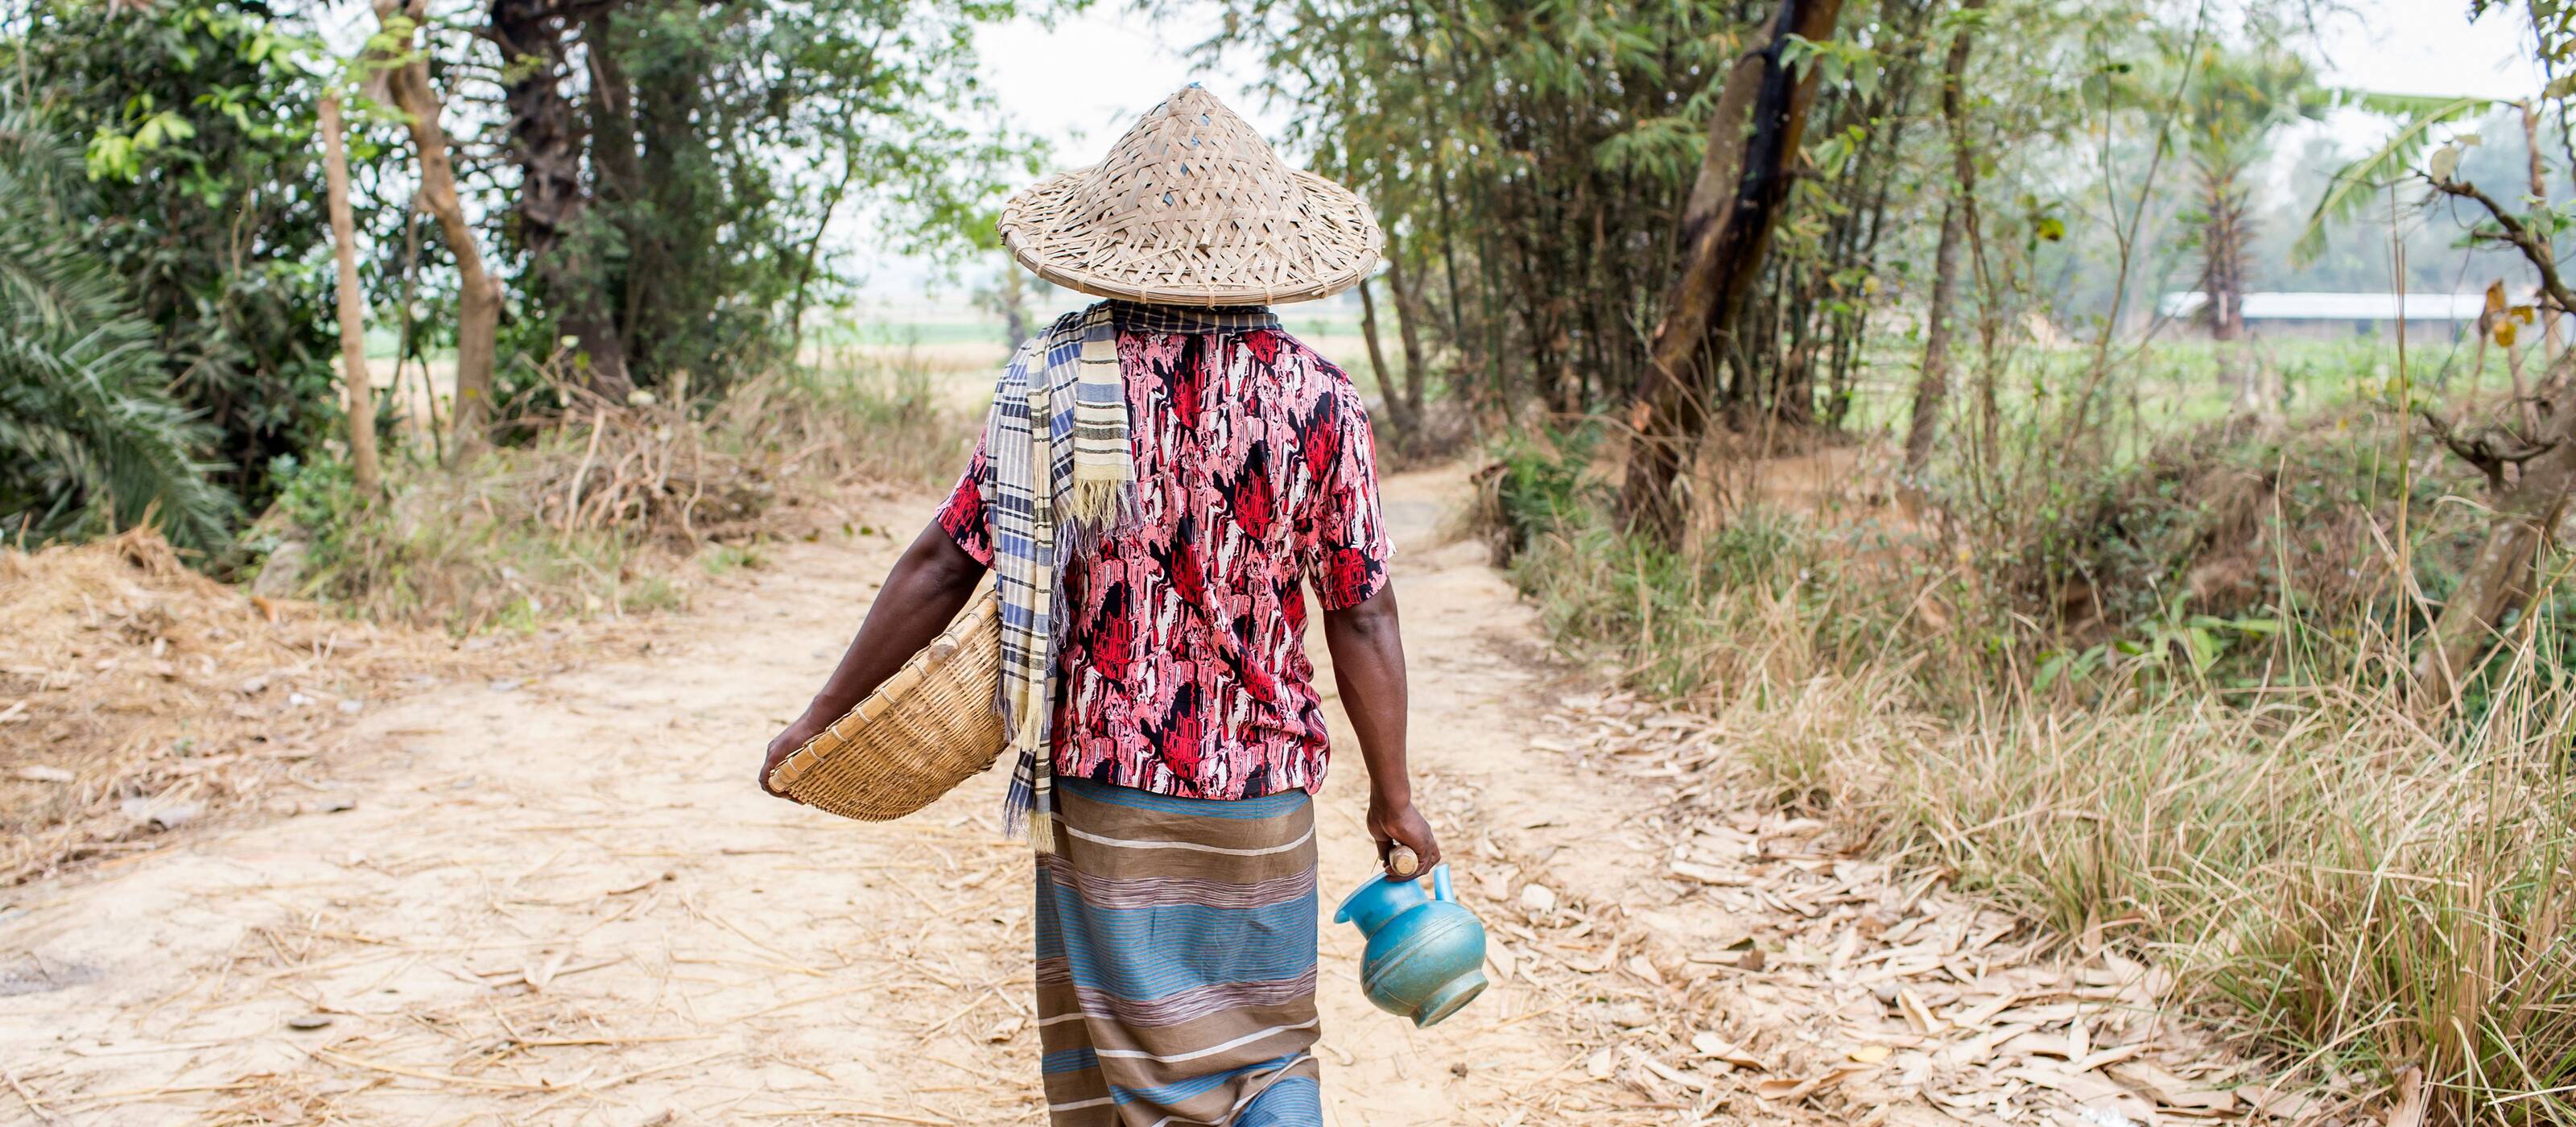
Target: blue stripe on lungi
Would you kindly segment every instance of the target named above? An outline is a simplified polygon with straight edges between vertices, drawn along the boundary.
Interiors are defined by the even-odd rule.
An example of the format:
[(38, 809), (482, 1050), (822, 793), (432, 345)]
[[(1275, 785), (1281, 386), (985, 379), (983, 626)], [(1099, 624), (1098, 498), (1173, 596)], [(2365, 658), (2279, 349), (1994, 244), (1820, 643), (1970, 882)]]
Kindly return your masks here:
[(1323, 1121), (1318, 1080), (1304, 1076), (1287, 1076), (1274, 1082), (1244, 1108), (1234, 1122), (1234, 1127), (1313, 1127)]
[(1214, 1088), (1236, 1077), (1281, 1069), (1294, 1062), (1301, 1054), (1290, 1054), (1253, 1064), (1155, 1087), (1132, 1089), (1111, 1085), (1110, 1094), (1115, 1101), (1122, 1104), (1142, 1100), (1158, 1105), (1173, 1104)]
[[(1040, 910), (1053, 918), (1041, 918), (1035, 943), (1037, 959), (1066, 957), (1074, 983), (1136, 1001), (1160, 998), (1206, 984), (1274, 980), (1299, 975), (1315, 961), (1317, 918), (1311, 895), (1257, 908), (1229, 909), (1180, 904), (1130, 909), (1100, 909), (1083, 902), (1075, 888), (1049, 881), (1039, 897)], [(1103, 950), (1136, 952), (1141, 957), (1119, 960), (1125, 965), (1105, 965), (1098, 955)]]
[(1042, 1057), (1042, 1072), (1048, 1074), (1078, 1071), (1095, 1067), (1098, 1062), (1095, 1050), (1089, 1047), (1046, 1054)]

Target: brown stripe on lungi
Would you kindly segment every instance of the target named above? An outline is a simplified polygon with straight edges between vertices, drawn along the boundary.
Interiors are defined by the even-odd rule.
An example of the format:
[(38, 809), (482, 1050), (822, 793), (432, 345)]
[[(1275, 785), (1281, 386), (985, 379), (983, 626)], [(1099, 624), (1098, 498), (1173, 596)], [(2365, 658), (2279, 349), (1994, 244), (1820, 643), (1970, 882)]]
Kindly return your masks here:
[(1075, 780), (1058, 780), (1057, 853), (1039, 857), (1035, 915), (1038, 1008), (1046, 1095), (1055, 1127), (1144, 1127), (1221, 1124), (1231, 1127), (1320, 1127), (1319, 1070), (1310, 1051), (1318, 1035), (1315, 1003), (1316, 859), (1311, 801), (1301, 791), (1237, 801), (1183, 799)]

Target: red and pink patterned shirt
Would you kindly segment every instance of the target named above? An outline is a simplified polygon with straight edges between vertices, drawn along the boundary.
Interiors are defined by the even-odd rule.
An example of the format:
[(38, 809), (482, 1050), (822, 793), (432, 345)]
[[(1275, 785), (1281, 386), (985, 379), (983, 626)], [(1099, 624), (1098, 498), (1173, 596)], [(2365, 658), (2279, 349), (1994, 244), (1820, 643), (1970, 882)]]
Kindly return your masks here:
[[(1344, 372), (1280, 329), (1264, 310), (1228, 313), (1221, 331), (1161, 331), (1153, 307), (1119, 306), (1120, 347), (1142, 519), (1067, 568), (1053, 726), (1053, 766), (1057, 774), (1191, 798), (1239, 799), (1320, 786), (1328, 763), (1327, 725), (1304, 648), (1303, 578), (1328, 610), (1356, 606), (1385, 587), (1390, 549), (1378, 500), (1373, 441), (1363, 403)], [(981, 446), (937, 519), (959, 546), (982, 563), (992, 560), (984, 508), (993, 484)]]

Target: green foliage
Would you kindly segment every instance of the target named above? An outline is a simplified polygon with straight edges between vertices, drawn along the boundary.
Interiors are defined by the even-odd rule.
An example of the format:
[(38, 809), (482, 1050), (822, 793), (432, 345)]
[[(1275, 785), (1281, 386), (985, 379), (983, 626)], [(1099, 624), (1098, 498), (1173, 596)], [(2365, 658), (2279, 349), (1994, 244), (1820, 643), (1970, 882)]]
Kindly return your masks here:
[(1496, 537), (1499, 562), (1508, 562), (1527, 550), (1536, 538), (1563, 528), (1609, 503), (1609, 494), (1585, 474), (1591, 458), (1602, 439), (1602, 428), (1594, 424), (1565, 430), (1545, 430), (1507, 435), (1497, 442), (1487, 484), (1487, 521)]
[[(1023, 136), (974, 118), (990, 104), (978, 85), (972, 31), (979, 24), (1008, 17), (1022, 5), (991, 0), (828, 0), (792, 6), (740, 5), (712, 9), (682, 0), (624, 0), (579, 27), (579, 40), (600, 61), (578, 107), (591, 137), (581, 185), (587, 203), (563, 253), (587, 271), (578, 281), (610, 312), (639, 386), (661, 389), (685, 372), (693, 394), (721, 394), (732, 382), (782, 363), (806, 308), (838, 299), (851, 279), (824, 244), (824, 228), (858, 213), (891, 250), (936, 256), (964, 252), (990, 223), (989, 203), (1004, 183), (1036, 171), (1036, 152)], [(504, 243), (515, 292), (536, 297), (509, 331), (517, 351), (539, 362), (556, 352), (563, 297), (541, 283), (531, 247)], [(519, 194), (487, 195), (487, 212), (501, 216), (526, 203)]]
[(1391, 235), (1390, 250), (1408, 276), (1396, 313), (1464, 371), (1448, 382), (1482, 403), (1536, 398), (1568, 412), (1627, 395), (1638, 377), (1655, 306), (1671, 281), (1673, 226), (1701, 161), (1718, 82), (1744, 45), (1751, 24), (1710, 5), (1668, 2), (1621, 6), (1551, 0), (1485, 0), (1444, 7), (1375, 0), (1340, 0), (1295, 8), (1242, 0), (1200, 50), (1206, 57), (1249, 51), (1263, 63), (1263, 91), (1292, 112), (1285, 141), (1364, 194)]
[(1874, 591), (1862, 577), (1874, 574), (1866, 555), (1885, 546), (1882, 529), (1823, 534), (1796, 516), (1763, 506), (1747, 510), (1680, 548), (1666, 548), (1621, 530), (1607, 515), (1608, 487), (1591, 461), (1602, 438), (1597, 427), (1516, 435), (1497, 442), (1476, 521), (1572, 656), (1603, 663), (1621, 682), (1669, 697), (1696, 699), (1733, 693), (1753, 669), (1784, 655), (1837, 655), (1829, 660), (1865, 660), (1905, 610), (1905, 597), (1892, 588)]
[(2235, 175), (2268, 155), (2273, 131), (2296, 120), (2319, 118), (2334, 100), (2315, 84), (2312, 67), (2305, 58), (2274, 42), (2247, 49), (2204, 48), (2192, 59), (2175, 124), (2184, 131), (2184, 145), (2200, 165)]
[(180, 547), (209, 551), (224, 543), (237, 507), (212, 483), (198, 453), (211, 435), (170, 397), (153, 327), (138, 315), (115, 275), (79, 241), (88, 192), (77, 151), (19, 106), (0, 110), (0, 535), (41, 540), (109, 531), (151, 522)]
[(315, 447), (335, 416), (329, 351), (334, 339), (324, 271), (327, 232), (319, 166), (313, 158), (314, 41), (306, 25), (255, 0), (180, 0), (143, 6), (37, 1), (11, 38), (0, 40), (0, 65), (51, 129), (82, 141), (92, 190), (71, 230), (82, 249), (122, 280), (152, 331), (165, 382), (184, 405), (216, 430), (214, 480), (255, 508), (265, 500), (271, 459)]

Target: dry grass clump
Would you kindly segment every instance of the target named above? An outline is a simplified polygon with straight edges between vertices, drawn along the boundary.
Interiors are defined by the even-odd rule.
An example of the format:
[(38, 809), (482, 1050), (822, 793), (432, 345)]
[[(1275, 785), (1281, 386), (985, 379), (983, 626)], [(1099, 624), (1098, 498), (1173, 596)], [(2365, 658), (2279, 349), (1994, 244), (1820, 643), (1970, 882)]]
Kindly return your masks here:
[[(301, 762), (335, 750), (332, 729), (412, 682), (462, 665), (466, 656), (447, 641), (351, 622), (302, 603), (253, 598), (190, 570), (158, 535), (143, 529), (98, 542), (26, 552), (0, 551), (0, 886), (15, 885), (73, 863), (156, 848), (156, 835), (244, 802), (266, 799), (291, 808), (329, 798), (297, 780)], [(475, 660), (498, 663), (502, 656), (485, 652)]]
[[(1880, 854), (2022, 909), (2060, 934), (2105, 940), (2176, 971), (2191, 994), (2302, 1082), (2394, 1104), (2399, 1083), (2423, 1093), (2429, 1123), (2576, 1123), (2576, 759), (2569, 736), (2576, 686), (2542, 661), (2556, 643), (2535, 630), (2496, 673), (2483, 713), (2459, 719), (2429, 717), (2394, 691), (2353, 682), (2280, 688), (2237, 701), (2190, 686), (2087, 700), (1989, 687), (1963, 705), (1935, 712), (1919, 665), (1935, 652), (1899, 644), (1886, 657), (1857, 664), (1819, 652), (1832, 606), (1749, 589), (1712, 592), (1702, 602), (1712, 671), (1698, 705), (1777, 805), (1823, 813)], [(2154, 683), (2115, 668), (2112, 679)]]
[[(2116, 507), (2136, 518), (2098, 553), (2078, 543), (2101, 525), (2054, 525), (2062, 560), (2093, 552), (2091, 574), (2147, 594), (2137, 607), (2088, 597), (2057, 615), (1975, 561), (2014, 558), (2031, 545), (1977, 539), (1950, 553), (1810, 510), (1744, 509), (1702, 542), (1659, 553), (1609, 529), (1577, 461), (1522, 455), (1491, 475), (1518, 576), (1571, 647), (1620, 681), (1710, 715), (1777, 804), (1824, 813), (1888, 858), (1949, 875), (2070, 935), (2095, 937), (2178, 970), (2195, 998), (2307, 1081), (2359, 1101), (2421, 1096), (2422, 1123), (2576, 1123), (2576, 688), (2554, 582), (2456, 714), (2432, 710), (2407, 694), (2404, 640), (2359, 612), (2390, 591), (2391, 560), (2352, 562), (2389, 541), (2373, 518), (2403, 496), (2426, 506), (2442, 492), (2357, 449), (2342, 457), (2272, 453), (2260, 465), (2182, 458)], [(2437, 524), (2414, 558), (2427, 588), (2440, 582), (2449, 526)], [(2230, 567), (2272, 592), (2289, 576), (2288, 612), (2249, 600)], [(2258, 614), (2239, 635), (2201, 608)]]
[(527, 628), (553, 617), (615, 616), (676, 606), (686, 598), (688, 561), (700, 558), (711, 571), (756, 558), (752, 545), (765, 538), (811, 536), (843, 519), (831, 502), (855, 481), (918, 483), (962, 465), (967, 422), (935, 399), (922, 373), (901, 367), (862, 366), (774, 373), (746, 380), (713, 404), (660, 403), (614, 404), (568, 389), (564, 410), (523, 419), (523, 441), (485, 453), (460, 469), (416, 465), (392, 482), (387, 500), (364, 504), (337, 466), (312, 467), (294, 480), (269, 527), (285, 551), (271, 555), (263, 587), (322, 599), (361, 617), (468, 632)]
[(2463, 1120), (2515, 1123), (2576, 1122), (2576, 857), (2576, 784), (2565, 745), (2571, 688), (2527, 677), (2501, 695), (2485, 719), (2445, 726), (2408, 710), (2391, 694), (2336, 688), (2280, 691), (2250, 709), (2185, 692), (2123, 708), (2072, 709), (1994, 698), (1971, 721), (1928, 738), (1849, 746), (1837, 799), (1846, 816), (1887, 827), (1887, 843), (1957, 869), (1966, 883), (2030, 906), (2067, 931), (2105, 930), (2154, 951), (2212, 994), (2234, 1002), (2235, 1023), (2322, 1073), (2393, 1077), (2413, 1067)]

